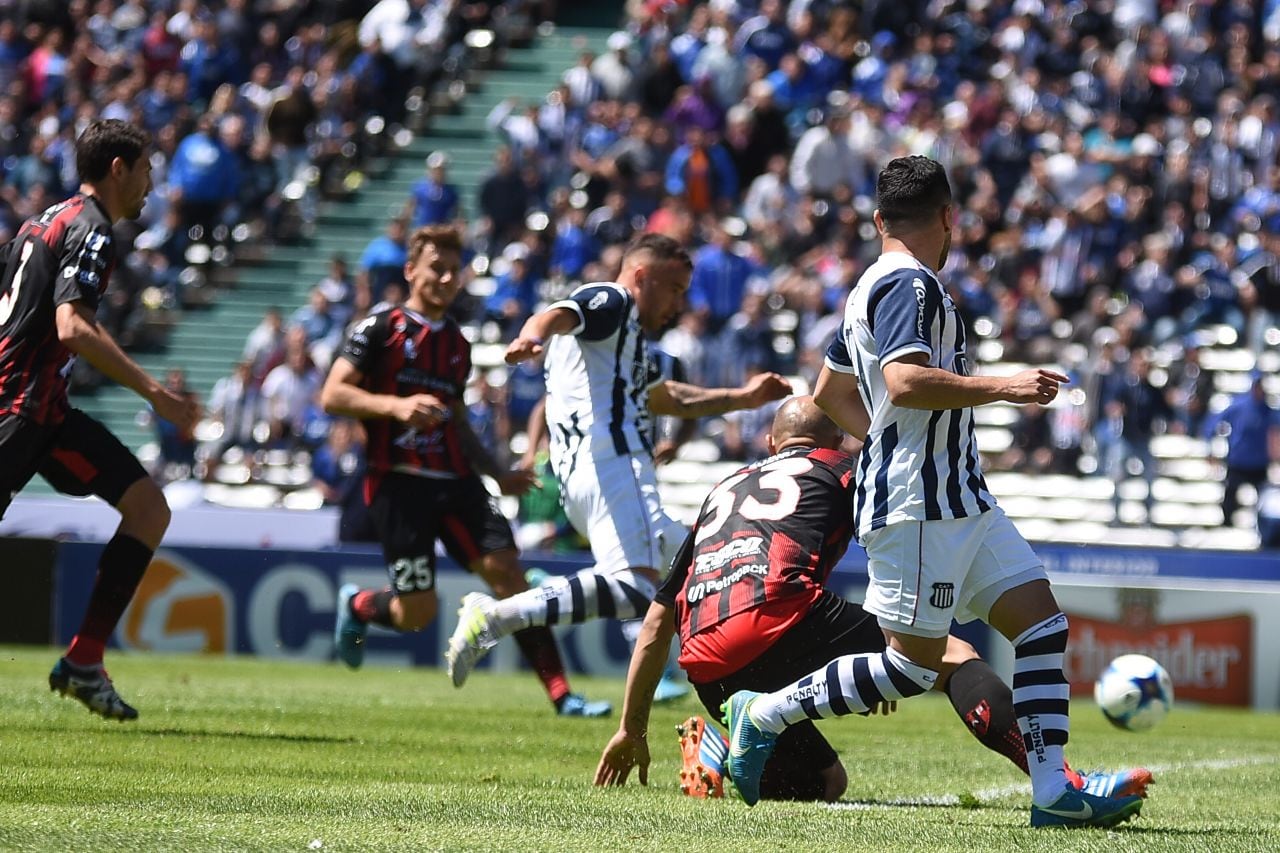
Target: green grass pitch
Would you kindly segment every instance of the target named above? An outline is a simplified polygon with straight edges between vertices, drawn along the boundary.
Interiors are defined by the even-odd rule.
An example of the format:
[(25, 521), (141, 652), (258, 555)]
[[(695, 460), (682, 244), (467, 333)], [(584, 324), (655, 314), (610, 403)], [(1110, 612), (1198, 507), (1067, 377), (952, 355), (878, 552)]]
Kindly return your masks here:
[[(1156, 730), (1139, 736), (1110, 729), (1089, 701), (1073, 702), (1073, 740), (1067, 755), (1079, 768), (1144, 764), (1156, 770), (1157, 783), (1140, 819), (1113, 831), (1032, 831), (1028, 826), (1028, 790), (1020, 773), (971, 739), (944, 700), (934, 696), (904, 704), (892, 718), (850, 718), (823, 724), (849, 769), (850, 787), (842, 806), (766, 802), (750, 810), (738, 800), (695, 801), (679, 796), (674, 724), (699, 709), (692, 698), (655, 711), (650, 738), (654, 759), (648, 788), (597, 790), (589, 784), (600, 752), (617, 720), (558, 719), (531, 675), (479, 675), (462, 691), (451, 689), (442, 671), (373, 669), (351, 673), (337, 666), (226, 658), (113, 654), (110, 664), (123, 695), (142, 712), (134, 725), (105, 721), (47, 690), (46, 675), (58, 652), (46, 649), (1, 648), (0, 664), (0, 850), (546, 850), (655, 851), (834, 850), (1127, 850), (1280, 851), (1280, 715), (1180, 707)], [(620, 681), (579, 678), (574, 685), (593, 697), (621, 701)]]

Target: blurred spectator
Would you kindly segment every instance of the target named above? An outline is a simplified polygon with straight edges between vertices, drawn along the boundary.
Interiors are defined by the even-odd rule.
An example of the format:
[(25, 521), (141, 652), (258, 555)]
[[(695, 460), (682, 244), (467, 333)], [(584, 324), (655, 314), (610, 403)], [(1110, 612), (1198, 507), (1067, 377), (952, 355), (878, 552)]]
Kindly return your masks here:
[(301, 182), (301, 190), (293, 194), (303, 202), (304, 219), (309, 222), (315, 218), (310, 187), (312, 180), (307, 174), (307, 169), (312, 165), (308, 143), (308, 129), (316, 120), (318, 113), (314, 99), (304, 84), (307, 71), (305, 67), (295, 65), (289, 71), (283, 84), (272, 93), (272, 103), (266, 114), (265, 126), (272, 143), (277, 172), (277, 191), (284, 195), (292, 182)]
[(791, 185), (798, 193), (830, 197), (842, 189), (846, 192), (865, 185), (867, 165), (861, 156), (851, 148), (848, 140), (850, 127), (847, 99), (835, 98), (827, 109), (823, 123), (807, 130), (797, 142), (790, 168)]
[(1255, 353), (1261, 352), (1268, 344), (1267, 333), (1280, 326), (1280, 216), (1274, 216), (1268, 223), (1266, 232), (1262, 235), (1263, 249), (1244, 261), (1238, 271), (1237, 282), (1239, 286), (1242, 306), (1248, 312), (1246, 342)]
[(622, 100), (630, 97), (635, 77), (630, 54), (632, 39), (628, 33), (619, 30), (608, 37), (607, 44), (607, 51), (594, 60), (591, 66), (591, 75), (601, 86), (604, 97), (613, 100)]
[(291, 446), (303, 441), (306, 435), (309, 410), (320, 389), (323, 378), (310, 359), (303, 338), (291, 336), (287, 340), (284, 362), (270, 371), (263, 380), (260, 399), (263, 414), (268, 423), (271, 442), (277, 446)]
[(489, 236), (490, 245), (502, 245), (513, 237), (517, 229), (522, 226), (529, 204), (527, 189), (518, 170), (510, 148), (502, 145), (494, 154), (494, 170), (488, 175), (480, 186), (477, 205), (479, 212), (485, 219), (480, 229)]
[(1151, 438), (1172, 419), (1172, 412), (1162, 392), (1151, 384), (1150, 377), (1150, 355), (1145, 350), (1131, 352), (1128, 368), (1104, 391), (1103, 418), (1098, 428), (1110, 434), (1105, 442), (1109, 452), (1104, 462), (1106, 470), (1114, 483), (1113, 502), (1116, 522), (1121, 520), (1121, 486), (1134, 473), (1133, 464), (1138, 463), (1147, 488), (1145, 497), (1146, 521), (1150, 523), (1155, 500), (1152, 486), (1158, 474), (1156, 461), (1151, 451)]
[(1214, 392), (1214, 373), (1203, 368), (1200, 362), (1200, 348), (1193, 339), (1188, 340), (1183, 350), (1181, 362), (1172, 369), (1168, 385), (1169, 391), (1168, 399), (1175, 418), (1173, 425), (1177, 432), (1190, 436), (1200, 436), (1204, 431), (1210, 400)]
[(1206, 429), (1207, 435), (1212, 435), (1222, 427), (1226, 428), (1227, 452), (1225, 458), (1226, 469), (1222, 507), (1224, 524), (1233, 526), (1236, 511), (1239, 507), (1238, 491), (1246, 483), (1260, 491), (1267, 481), (1269, 464), (1280, 459), (1280, 412), (1267, 402), (1262, 373), (1255, 370), (1250, 376), (1250, 386), (1248, 390), (1234, 397), (1227, 407), (1209, 419)]
[(689, 307), (704, 317), (710, 334), (716, 335), (742, 304), (749, 279), (759, 272), (750, 260), (734, 252), (735, 237), (725, 223), (718, 223), (710, 229), (711, 241), (694, 255), (694, 265), (688, 296)]
[(636, 231), (633, 220), (629, 213), (626, 196), (622, 192), (613, 191), (606, 196), (604, 205), (591, 212), (585, 222), (586, 231), (601, 245), (618, 245), (627, 243)]
[(673, 129), (677, 138), (687, 138), (688, 129), (697, 128), (709, 134), (719, 133), (724, 121), (724, 113), (716, 102), (712, 93), (709, 81), (704, 78), (699, 78), (691, 85), (682, 86), (677, 90), (671, 103), (662, 116), (663, 122)]
[(467, 416), (472, 430), (483, 446), (490, 449), (500, 469), (508, 468), (509, 446), (511, 431), (501, 389), (491, 385), (485, 372), (479, 371), (470, 389), (471, 400), (467, 405)]
[(353, 490), (361, 490), (364, 466), (363, 432), (357, 422), (345, 418), (334, 420), (325, 444), (318, 448), (311, 458), (312, 484), (321, 494), (325, 505), (343, 505)]
[(251, 365), (253, 375), (258, 382), (265, 376), (269, 364), (277, 362), (284, 345), (285, 334), (282, 311), (276, 307), (269, 307), (264, 313), (263, 319), (259, 323), (249, 334), (241, 357)]
[(753, 373), (775, 371), (782, 367), (774, 343), (773, 331), (766, 310), (767, 306), (764, 294), (757, 292), (748, 292), (741, 298), (741, 309), (728, 319), (718, 344), (724, 368), (719, 381), (727, 385), (740, 385)]
[(220, 222), (226, 205), (235, 198), (238, 190), (239, 173), (234, 157), (224, 146), (215, 133), (213, 119), (207, 115), (200, 119), (195, 130), (178, 145), (169, 169), (168, 179), (172, 189), (173, 202), (177, 205), (184, 229), (199, 225), (206, 232)]
[[(153, 409), (147, 408), (147, 419), (154, 425), (159, 449), (156, 470), (152, 473), (164, 482), (190, 476), (195, 464), (196, 442), (193, 433), (184, 431), (169, 421), (156, 415)], [(187, 386), (185, 372), (180, 368), (170, 368), (166, 374), (165, 384), (168, 389), (190, 399), (196, 399), (195, 393)]]
[(405, 96), (412, 87), (426, 84), (434, 71), (444, 59), (442, 48), (449, 18), (456, 5), (451, 2), (430, 2), (426, 0), (379, 0), (361, 20), (358, 30), (359, 43), (367, 49), (377, 46), (388, 59), (390, 65), (387, 81), (394, 104), (403, 104)]
[(599, 247), (595, 240), (585, 227), (586, 213), (580, 208), (571, 208), (558, 225), (550, 254), (550, 268), (552, 277), (563, 281), (580, 281), (584, 268), (599, 256)]
[(1179, 288), (1190, 291), (1192, 295), (1191, 304), (1182, 312), (1179, 331), (1185, 334), (1208, 324), (1224, 324), (1231, 327), (1239, 336), (1245, 332), (1245, 319), (1237, 301), (1237, 250), (1235, 242), (1223, 234), (1215, 234), (1210, 238), (1208, 247), (1194, 255), (1189, 264), (1177, 270), (1175, 280)]
[(779, 0), (762, 0), (759, 6), (760, 14), (745, 21), (735, 35), (733, 48), (740, 56), (758, 58), (771, 70), (778, 67), (784, 55), (792, 52), (797, 45), (794, 33), (787, 27), (785, 19), (785, 8)]
[(665, 189), (670, 195), (682, 198), (692, 213), (697, 216), (707, 213), (727, 214), (738, 193), (738, 177), (732, 161), (726, 151), (698, 126), (688, 127), (684, 143), (674, 150), (666, 167)]
[(424, 226), (450, 223), (460, 215), (459, 197), (456, 187), (447, 180), (448, 154), (437, 150), (426, 158), (427, 175), (416, 182), (411, 191), (411, 221), (414, 229)]
[(404, 268), (407, 258), (407, 222), (401, 217), (395, 217), (388, 222), (385, 233), (373, 239), (362, 253), (358, 267), (358, 279), (367, 282), (375, 300), (382, 301), (388, 286), (393, 283), (404, 285)]
[(509, 267), (497, 277), (494, 290), (485, 301), (485, 319), (498, 323), (502, 327), (504, 339), (513, 335), (530, 315), (536, 302), (538, 281), (532, 271), (529, 248), (524, 243), (512, 243), (504, 250), (502, 258)]
[(506, 387), (507, 397), (506, 405), (510, 431), (514, 433), (528, 430), (528, 421), (535, 407), (546, 395), (545, 379), (541, 359), (530, 359), (519, 363), (508, 371)]
[(343, 255), (335, 254), (330, 259), (329, 274), (316, 285), (327, 299), (331, 310), (343, 327), (350, 321), (353, 308), (355, 288), (348, 271), (347, 263)]
[(568, 87), (573, 108), (577, 110), (583, 109), (589, 104), (599, 99), (602, 94), (602, 89), (591, 69), (593, 63), (596, 57), (591, 51), (584, 51), (579, 56), (577, 65), (565, 71), (562, 77), (563, 84)]
[(652, 117), (661, 116), (671, 105), (684, 81), (665, 43), (659, 42), (650, 53), (649, 60), (640, 80), (638, 100), (645, 114)]
[(254, 429), (257, 423), (260, 409), (257, 384), (254, 379), (252, 361), (242, 361), (237, 363), (231, 375), (217, 380), (210, 397), (208, 415), (213, 422), (221, 426), (221, 433), (210, 456), (212, 466), (219, 462), (226, 450), (233, 448), (249, 448), (255, 445)]
[(1049, 472), (1053, 468), (1052, 431), (1049, 410), (1045, 407), (1037, 405), (1019, 407), (1017, 420), (1011, 429), (1011, 444), (998, 458), (995, 465), (998, 469), (1038, 474)]
[(334, 310), (326, 294), (319, 285), (311, 289), (308, 304), (297, 309), (290, 319), (289, 326), (301, 328), (305, 335), (307, 347), (313, 361), (322, 366), (327, 366), (335, 347), (339, 344), (344, 328), (342, 320)]

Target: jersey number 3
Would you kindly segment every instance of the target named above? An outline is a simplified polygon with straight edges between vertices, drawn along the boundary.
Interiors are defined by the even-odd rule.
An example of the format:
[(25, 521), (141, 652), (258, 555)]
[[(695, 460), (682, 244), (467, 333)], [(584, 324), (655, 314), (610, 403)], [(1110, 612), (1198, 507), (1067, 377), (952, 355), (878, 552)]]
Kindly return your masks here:
[(28, 240), (23, 246), (19, 264), (9, 289), (0, 299), (0, 325), (4, 325), (9, 321), (18, 299), (27, 263), (34, 250), (34, 243)]
[[(745, 518), (752, 521), (775, 521), (783, 519), (796, 511), (801, 495), (801, 487), (795, 478), (809, 472), (814, 465), (809, 459), (801, 457), (788, 457), (773, 462), (760, 469), (737, 474), (722, 482), (708, 498), (706, 511), (712, 514), (699, 528), (694, 540), (697, 545), (717, 533), (735, 509)], [(757, 477), (756, 489), (774, 493), (774, 500), (762, 501), (754, 494), (747, 494), (738, 508), (739, 494), (734, 490), (738, 485), (751, 477)]]

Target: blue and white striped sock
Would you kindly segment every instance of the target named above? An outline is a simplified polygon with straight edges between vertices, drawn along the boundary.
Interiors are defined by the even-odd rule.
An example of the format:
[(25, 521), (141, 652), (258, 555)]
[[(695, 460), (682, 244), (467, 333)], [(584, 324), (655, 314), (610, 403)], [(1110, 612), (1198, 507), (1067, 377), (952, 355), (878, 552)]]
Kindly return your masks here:
[(779, 733), (788, 726), (806, 719), (814, 720), (865, 712), (882, 702), (897, 701), (927, 692), (936, 681), (937, 672), (916, 664), (892, 648), (886, 648), (884, 652), (843, 656), (779, 691), (759, 696), (752, 703), (749, 710), (750, 719), (763, 730)]

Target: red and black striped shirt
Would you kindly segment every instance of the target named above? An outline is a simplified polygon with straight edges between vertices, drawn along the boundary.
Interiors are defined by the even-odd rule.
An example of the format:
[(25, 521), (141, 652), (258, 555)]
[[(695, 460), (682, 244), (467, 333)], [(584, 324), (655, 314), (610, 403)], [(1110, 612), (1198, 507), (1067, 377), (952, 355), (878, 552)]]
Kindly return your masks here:
[[(718, 484), (706, 498), (696, 523), (655, 600), (675, 607), (682, 644), (744, 613), (766, 609), (771, 618), (786, 627), (802, 618), (820, 593), (833, 567), (846, 551), (852, 532), (852, 458), (843, 452), (813, 448), (793, 448), (742, 469)], [(731, 660), (700, 662), (730, 671), (752, 659), (761, 649), (732, 649)], [(684, 647), (680, 663), (686, 664)], [(740, 650), (746, 659), (736, 659)]]
[[(448, 410), (461, 400), (472, 367), (470, 345), (454, 320), (447, 318), (435, 323), (403, 307), (393, 307), (368, 317), (351, 330), (340, 354), (363, 374), (359, 386), (372, 393), (405, 397), (420, 394), (434, 394)], [(368, 472), (375, 479), (393, 470), (428, 477), (458, 478), (472, 474), (472, 468), (464, 452), (457, 427), (451, 415), (432, 431), (422, 432), (394, 420), (383, 418), (366, 420)]]
[(67, 385), (75, 355), (58, 339), (55, 315), (57, 305), (81, 301), (95, 312), (116, 262), (110, 219), (100, 202), (92, 196), (78, 195), (51, 207), (23, 224), (15, 238), (0, 251), (0, 415), (17, 414), (41, 424), (59, 424), (68, 412)]

